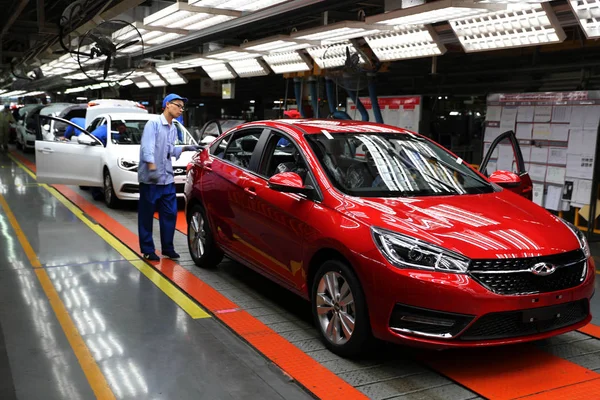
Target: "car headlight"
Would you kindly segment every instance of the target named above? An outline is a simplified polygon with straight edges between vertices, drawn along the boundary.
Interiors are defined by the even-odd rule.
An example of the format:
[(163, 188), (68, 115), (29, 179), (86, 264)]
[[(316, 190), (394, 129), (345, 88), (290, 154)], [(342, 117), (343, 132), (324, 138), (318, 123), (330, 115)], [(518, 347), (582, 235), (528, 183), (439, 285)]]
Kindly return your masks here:
[(135, 161), (129, 160), (122, 158), (120, 158), (116, 161), (118, 162), (118, 166), (122, 169), (133, 172), (137, 172), (139, 162)]
[(437, 271), (441, 272), (466, 273), (470, 262), (468, 258), (454, 252), (405, 235), (390, 231), (381, 228), (371, 227), (372, 236), (378, 248), (387, 260), (393, 265), (399, 268), (408, 269), (420, 269)]
[(589, 258), (591, 255), (590, 249), (586, 238), (584, 233), (571, 223), (561, 218), (559, 218), (566, 226), (570, 228), (573, 233), (574, 233), (578, 240), (581, 248), (586, 258)]

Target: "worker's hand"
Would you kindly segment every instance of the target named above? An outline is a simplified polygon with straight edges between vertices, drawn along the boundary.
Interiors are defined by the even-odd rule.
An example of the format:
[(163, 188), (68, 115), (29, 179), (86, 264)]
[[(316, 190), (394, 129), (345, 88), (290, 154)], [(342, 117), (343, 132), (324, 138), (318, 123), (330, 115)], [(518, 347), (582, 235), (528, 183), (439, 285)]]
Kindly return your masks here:
[(152, 171), (152, 170), (156, 170), (156, 165), (153, 163), (148, 163), (148, 169)]
[(159, 174), (157, 169), (155, 168), (153, 169), (149, 169), (148, 178), (149, 183), (152, 184), (157, 184), (159, 181)]
[(194, 151), (196, 152), (202, 150), (204, 147), (196, 145), (187, 145), (182, 148), (182, 151)]

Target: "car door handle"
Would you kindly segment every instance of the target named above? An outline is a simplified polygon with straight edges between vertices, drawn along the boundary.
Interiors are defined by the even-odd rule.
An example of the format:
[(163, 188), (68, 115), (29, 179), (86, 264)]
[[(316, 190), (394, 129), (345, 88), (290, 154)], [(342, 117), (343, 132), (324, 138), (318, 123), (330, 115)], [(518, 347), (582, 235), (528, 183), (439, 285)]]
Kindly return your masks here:
[(42, 148), (37, 150), (39, 151), (37, 152), (48, 153), (46, 154), (52, 153), (55, 151), (50, 148)]
[(253, 187), (245, 187), (244, 190), (246, 193), (253, 197), (256, 196), (256, 189)]

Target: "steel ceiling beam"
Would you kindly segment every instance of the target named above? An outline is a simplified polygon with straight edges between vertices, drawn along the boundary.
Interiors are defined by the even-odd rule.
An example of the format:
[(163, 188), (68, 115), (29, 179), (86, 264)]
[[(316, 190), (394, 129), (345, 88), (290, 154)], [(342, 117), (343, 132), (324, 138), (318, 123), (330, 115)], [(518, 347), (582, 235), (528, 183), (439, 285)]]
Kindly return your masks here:
[(25, 8), (29, 2), (29, 0), (20, 0), (14, 13), (10, 16), (8, 20), (3, 27), (2, 31), (0, 33), (0, 42), (2, 38), (7, 32), (20, 15)]

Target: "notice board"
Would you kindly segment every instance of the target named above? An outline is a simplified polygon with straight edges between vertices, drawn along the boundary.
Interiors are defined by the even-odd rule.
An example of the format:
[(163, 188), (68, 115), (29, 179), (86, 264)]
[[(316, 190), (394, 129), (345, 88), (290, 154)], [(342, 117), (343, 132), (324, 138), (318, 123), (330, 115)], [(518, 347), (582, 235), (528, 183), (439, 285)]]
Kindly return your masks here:
[[(400, 127), (418, 133), (419, 129), (419, 123), (421, 119), (421, 112), (422, 100), (421, 96), (379, 96), (378, 101), (382, 115), (384, 124)], [(369, 121), (375, 122), (375, 118), (371, 100), (369, 97), (359, 97), (369, 115)], [(354, 120), (359, 120), (361, 116), (352, 100), (347, 97), (347, 107), (348, 113)]]
[[(582, 207), (590, 204), (600, 113), (600, 91), (578, 91), (574, 92), (558, 92), (503, 94), (492, 94), (488, 96), (483, 149), (486, 153), (491, 143), (499, 134), (513, 129), (519, 141), (526, 167), (534, 184), (533, 193), (533, 201), (549, 210), (565, 211), (573, 207)], [(512, 148), (507, 144), (501, 144), (495, 150), (488, 169), (488, 173), (498, 170), (515, 171)]]

